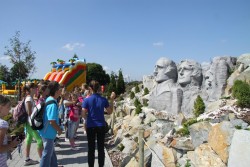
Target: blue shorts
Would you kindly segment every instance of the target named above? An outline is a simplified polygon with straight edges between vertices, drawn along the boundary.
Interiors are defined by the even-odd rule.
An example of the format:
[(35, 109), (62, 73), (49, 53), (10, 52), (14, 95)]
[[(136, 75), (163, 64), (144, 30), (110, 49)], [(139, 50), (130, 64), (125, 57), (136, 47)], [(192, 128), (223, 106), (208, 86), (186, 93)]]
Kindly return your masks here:
[(67, 128), (68, 137), (69, 139), (73, 139), (76, 131), (77, 126), (77, 122), (76, 122), (69, 120), (68, 123), (68, 130)]

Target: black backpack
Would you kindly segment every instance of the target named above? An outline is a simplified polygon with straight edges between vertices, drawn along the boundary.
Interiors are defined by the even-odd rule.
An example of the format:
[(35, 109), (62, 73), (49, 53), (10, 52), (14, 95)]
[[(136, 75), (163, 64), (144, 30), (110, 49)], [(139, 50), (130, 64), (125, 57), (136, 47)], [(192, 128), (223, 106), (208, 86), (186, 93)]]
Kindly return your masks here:
[(55, 100), (51, 100), (47, 102), (42, 102), (36, 105), (30, 117), (30, 124), (32, 129), (35, 130), (39, 130), (43, 129), (44, 125), (43, 123), (44, 123), (43, 119), (44, 113), (46, 109), (46, 106), (54, 103), (57, 104)]

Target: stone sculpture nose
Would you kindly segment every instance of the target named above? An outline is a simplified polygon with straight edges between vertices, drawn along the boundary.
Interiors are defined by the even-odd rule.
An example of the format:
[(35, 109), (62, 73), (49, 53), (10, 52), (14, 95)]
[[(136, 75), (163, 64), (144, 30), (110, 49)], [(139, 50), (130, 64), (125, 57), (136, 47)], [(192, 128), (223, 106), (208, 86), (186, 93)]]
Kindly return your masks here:
[(183, 73), (183, 69), (182, 67), (179, 71), (179, 73), (182, 77)]

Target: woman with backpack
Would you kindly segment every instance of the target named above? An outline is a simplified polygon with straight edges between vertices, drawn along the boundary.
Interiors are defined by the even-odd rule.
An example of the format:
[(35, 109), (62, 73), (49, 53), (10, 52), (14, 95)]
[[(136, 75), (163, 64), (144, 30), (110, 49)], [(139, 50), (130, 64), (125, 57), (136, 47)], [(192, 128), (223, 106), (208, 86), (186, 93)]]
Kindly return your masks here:
[[(43, 143), (41, 138), (38, 132), (37, 131), (32, 129), (29, 123), (31, 121), (26, 122), (25, 125), (26, 137), (25, 154), (26, 158), (24, 164), (24, 166), (32, 165), (40, 163), (37, 161), (30, 159), (30, 152), (32, 140), (33, 138), (36, 140), (37, 144), (37, 151), (40, 158), (41, 158), (43, 149)], [(23, 98), (25, 98), (25, 109), (28, 114), (29, 118), (30, 117), (35, 106), (35, 102), (33, 99), (34, 96), (36, 92), (37, 86), (33, 83), (32, 83), (25, 85), (23, 88)]]

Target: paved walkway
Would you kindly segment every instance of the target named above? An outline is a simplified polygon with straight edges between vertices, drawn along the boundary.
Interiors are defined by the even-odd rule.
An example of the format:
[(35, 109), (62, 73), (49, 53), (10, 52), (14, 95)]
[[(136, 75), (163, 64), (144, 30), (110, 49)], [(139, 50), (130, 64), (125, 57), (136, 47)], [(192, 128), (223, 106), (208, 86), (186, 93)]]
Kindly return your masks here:
[[(65, 142), (63, 137), (64, 135), (63, 133), (59, 138), (60, 147), (54, 147), (56, 148), (56, 152), (59, 164), (64, 166), (65, 167), (77, 167), (81, 166), (82, 167), (86, 167), (88, 166), (87, 157), (87, 153), (88, 147), (87, 142), (87, 138), (85, 134), (83, 134), (83, 129), (81, 128), (82, 126), (78, 129), (78, 140), (76, 140), (76, 144), (79, 144), (79, 150), (75, 151), (70, 149), (69, 142)], [(17, 149), (13, 151), (12, 156), (12, 160), (7, 160), (7, 165), (10, 167), (23, 167), (25, 158), (24, 154), (24, 150), (25, 146), (23, 144), (21, 154), (19, 154)], [(40, 160), (40, 159), (37, 153), (36, 147), (36, 143), (32, 143), (31, 147), (30, 158), (34, 160)], [(113, 167), (113, 166), (106, 150), (105, 151), (105, 167)], [(95, 162), (95, 166), (98, 166), (97, 151), (96, 149), (95, 157), (96, 155)], [(39, 164), (35, 165), (32, 165), (32, 167), (39, 167)]]

